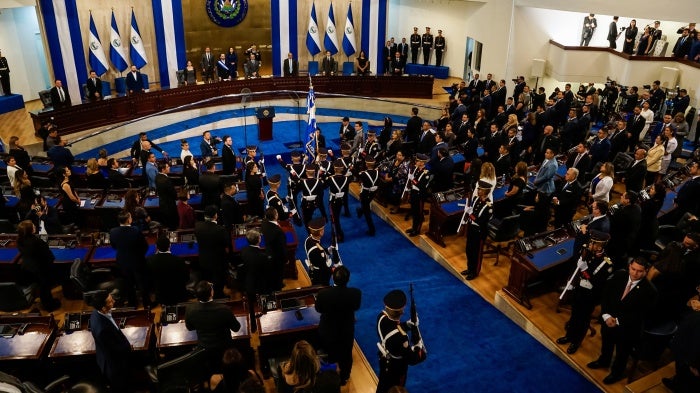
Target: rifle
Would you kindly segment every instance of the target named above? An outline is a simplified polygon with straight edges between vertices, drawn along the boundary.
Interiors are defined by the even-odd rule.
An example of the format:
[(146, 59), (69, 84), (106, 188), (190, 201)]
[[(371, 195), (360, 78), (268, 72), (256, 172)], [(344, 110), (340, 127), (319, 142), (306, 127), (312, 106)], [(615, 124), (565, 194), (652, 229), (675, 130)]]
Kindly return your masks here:
[(329, 210), (331, 225), (331, 243), (330, 252), (334, 268), (335, 267), (343, 264), (342, 260), (339, 254), (337, 235), (334, 226), (336, 219), (335, 215), (333, 214), (333, 210), (332, 206), (329, 206)]
[(459, 234), (463, 225), (464, 225), (465, 221), (465, 220), (468, 216), (469, 206), (470, 199), (469, 201), (469, 195), (468, 193), (465, 199), (465, 204), (464, 211), (457, 229), (457, 234)]
[[(407, 179), (404, 189), (401, 196), (401, 200), (403, 200), (406, 194), (406, 193), (409, 189), (409, 184), (412, 184), (412, 180), (414, 179)], [(410, 175), (414, 177), (417, 171), (417, 166), (414, 166), (414, 169), (412, 174)], [(410, 168), (409, 171), (410, 173)]]
[(425, 360), (427, 356), (427, 351), (423, 342), (422, 339), (418, 324), (418, 318), (414, 296), (413, 285), (411, 282), (409, 285), (409, 291), (411, 304), (410, 309), (410, 321), (413, 322), (410, 328), (411, 336), (411, 345), (418, 345), (420, 349), (418, 355), (417, 364)]

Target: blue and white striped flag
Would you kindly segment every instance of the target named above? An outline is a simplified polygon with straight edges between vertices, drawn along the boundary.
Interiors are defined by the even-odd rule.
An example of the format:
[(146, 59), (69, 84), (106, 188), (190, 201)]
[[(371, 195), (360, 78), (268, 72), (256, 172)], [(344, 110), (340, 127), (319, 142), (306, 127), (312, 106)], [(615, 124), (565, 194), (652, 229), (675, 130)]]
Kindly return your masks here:
[(331, 3), (329, 11), (327, 23), (325, 31), (324, 44), (325, 49), (333, 55), (337, 53), (339, 46), (337, 38), (337, 34), (335, 25), (333, 7), (332, 3)]
[(128, 64), (126, 60), (126, 54), (120, 37), (119, 32), (114, 14), (114, 11), (112, 11), (111, 23), (110, 42), (110, 59), (112, 63), (119, 72), (122, 72), (128, 68)]
[(306, 41), (306, 45), (311, 55), (314, 56), (321, 52), (320, 45), (320, 37), (315, 8), (315, 2), (312, 6), (309, 22)]
[(135, 16), (134, 10), (132, 9), (131, 23), (130, 42), (130, 57), (133, 65), (140, 69), (148, 63), (143, 43), (140, 34)]
[(89, 63), (91, 67), (99, 77), (108, 71), (109, 65), (105, 54), (98, 35), (92, 14), (90, 14), (90, 22), (89, 45)]
[(315, 154), (316, 148), (315, 144), (316, 118), (315, 94), (311, 83), (310, 85), (309, 90), (307, 98), (307, 111), (308, 117), (307, 130), (308, 140), (306, 144), (306, 148), (309, 155), (309, 159), (311, 163), (315, 158)]
[(352, 15), (351, 4), (349, 4), (347, 16), (346, 21), (346, 25), (344, 31), (344, 35), (342, 44), (344, 53), (348, 57), (356, 53), (356, 42), (354, 30), (353, 16)]

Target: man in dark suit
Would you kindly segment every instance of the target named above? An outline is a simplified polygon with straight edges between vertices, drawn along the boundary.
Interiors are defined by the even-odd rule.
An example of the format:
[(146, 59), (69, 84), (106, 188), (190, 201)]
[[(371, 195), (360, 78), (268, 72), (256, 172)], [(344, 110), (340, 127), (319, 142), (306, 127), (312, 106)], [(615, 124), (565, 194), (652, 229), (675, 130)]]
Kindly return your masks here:
[(646, 151), (642, 148), (638, 148), (635, 152), (634, 156), (635, 160), (626, 171), (624, 178), (627, 191), (633, 191), (639, 193), (644, 186), (644, 180), (647, 172)]
[(54, 167), (70, 167), (74, 161), (74, 157), (70, 150), (66, 146), (67, 142), (64, 137), (58, 137), (58, 143), (47, 151), (47, 155), (49, 159), (54, 163)]
[(256, 55), (251, 53), (248, 61), (244, 62), (244, 71), (246, 79), (255, 78), (260, 77), (259, 72), (260, 66), (261, 68), (261, 63), (259, 59), (257, 59)]
[(143, 297), (143, 302), (144, 306), (149, 305), (146, 272), (145, 255), (148, 249), (148, 245), (142, 232), (136, 227), (132, 226), (132, 218), (130, 213), (122, 211), (117, 217), (119, 226), (111, 229), (110, 234), (110, 241), (112, 248), (116, 250), (116, 263), (120, 276), (125, 280), (128, 293), (127, 297), (130, 306), (137, 307), (135, 288), (140, 289)]
[(166, 305), (173, 305), (188, 300), (189, 296), (186, 287), (189, 277), (188, 269), (184, 260), (172, 254), (170, 250), (171, 243), (167, 236), (159, 236), (156, 242), (157, 249), (156, 253), (147, 258), (147, 264), (151, 276), (153, 280), (153, 287), (156, 300), (159, 304)]
[(619, 18), (618, 16), (614, 16), (612, 21), (609, 26), (609, 30), (608, 32), (607, 39), (609, 42), (609, 48), (614, 49), (616, 49), (616, 41), (618, 37), (617, 24), (617, 22)]
[(557, 182), (555, 192), (552, 201), (555, 207), (554, 220), (554, 227), (558, 228), (571, 222), (575, 214), (581, 198), (583, 191), (578, 181), (579, 170), (573, 167), (569, 167), (564, 177), (564, 182)]
[(118, 161), (114, 158), (109, 158), (107, 165), (109, 169), (108, 172), (108, 181), (111, 188), (128, 188), (131, 186), (130, 182), (119, 170), (119, 165)]
[(575, 152), (569, 155), (566, 164), (567, 168), (574, 168), (578, 170), (580, 176), (588, 172), (590, 167), (590, 158), (588, 150), (585, 143), (583, 142), (577, 145)]
[(322, 61), (321, 67), (321, 71), (322, 75), (327, 76), (331, 76), (336, 74), (337, 68), (336, 60), (331, 56), (331, 51), (326, 51), (326, 54)]
[(399, 53), (404, 65), (405, 65), (407, 61), (408, 51), (409, 46), (407, 42), (406, 43), (406, 38), (402, 38), (402, 40), (397, 46), (397, 50)]
[(86, 85), (88, 93), (88, 98), (91, 102), (98, 101), (103, 99), (102, 94), (102, 81), (97, 76), (95, 70), (90, 70), (88, 80), (86, 81)]
[(169, 163), (165, 162), (157, 164), (159, 172), (156, 176), (155, 181), (157, 195), (159, 196), (159, 212), (163, 223), (166, 224), (169, 229), (174, 230), (178, 229), (179, 217), (177, 210), (177, 193), (171, 179), (167, 176), (171, 169)]
[(532, 147), (532, 152), (534, 155), (534, 162), (541, 162), (544, 158), (544, 154), (548, 148), (556, 152), (560, 151), (560, 142), (558, 137), (553, 134), (554, 128), (549, 125), (544, 127), (543, 134), (540, 136)]
[(512, 170), (512, 162), (509, 145), (506, 143), (502, 143), (498, 150), (499, 154), (495, 160), (494, 165), (497, 179), (503, 177), (510, 178)]
[(391, 74), (397, 76), (401, 76), (404, 72), (404, 63), (403, 59), (400, 54), (401, 53), (397, 51), (394, 57), (391, 62)]
[(597, 137), (591, 146), (589, 150), (591, 160), (590, 161), (590, 166), (589, 171), (593, 169), (597, 163), (606, 161), (610, 152), (611, 146), (610, 140), (607, 137), (609, 132), (607, 128), (603, 127), (598, 132)]
[(499, 83), (496, 91), (491, 94), (492, 98), (492, 107), (497, 108), (498, 106), (502, 106), (505, 108), (507, 92), (506, 84), (505, 80), (501, 79)]
[(213, 161), (209, 161), (205, 164), (206, 170), (199, 178), (199, 185), (202, 196), (202, 206), (206, 207), (211, 205), (220, 206), (221, 204), (221, 193), (222, 189), (220, 177), (219, 175), (215, 173), (215, 164)]
[(674, 47), (672, 52), (672, 56), (676, 58), (685, 58), (690, 51), (693, 42), (693, 38), (689, 36), (689, 30), (686, 28), (684, 28), (681, 37), (679, 37)]
[(135, 65), (132, 65), (130, 71), (126, 77), (126, 84), (128, 95), (144, 92), (145, 91), (144, 86), (143, 79), (141, 73), (137, 69)]
[(355, 312), (361, 307), (361, 291), (356, 288), (347, 287), (351, 273), (346, 267), (341, 265), (334, 270), (333, 275), (334, 286), (319, 291), (316, 298), (315, 308), (321, 315), (319, 325), (319, 334), (323, 348), (328, 352), (330, 362), (337, 362), (340, 369), (341, 384), (344, 385), (350, 377), (352, 365), (352, 350), (354, 339)]
[(624, 152), (627, 150), (629, 143), (627, 124), (625, 120), (620, 120), (615, 124), (617, 124), (616, 128), (612, 128), (610, 136), (608, 139), (610, 143), (610, 151), (607, 160), (613, 161), (614, 157), (620, 152)]
[(213, 302), (215, 291), (213, 283), (201, 281), (195, 286), (195, 291), (198, 301), (187, 306), (185, 318), (185, 323), (188, 330), (196, 330), (198, 339), (198, 346), (205, 349), (210, 367), (217, 371), (220, 367), (223, 352), (234, 344), (230, 333), (240, 331), (241, 326), (231, 309), (223, 303)]
[(215, 292), (218, 298), (223, 295), (223, 290), (229, 258), (229, 251), (231, 248), (231, 239), (228, 231), (217, 223), (218, 213), (218, 208), (214, 205), (205, 206), (204, 222), (196, 222), (194, 231), (197, 242), (199, 245), (199, 264), (203, 274), (203, 278), (213, 283)]
[(645, 277), (650, 267), (649, 263), (644, 258), (635, 258), (629, 265), (627, 271), (621, 270), (613, 274), (606, 284), (603, 293), (601, 306), (602, 330), (602, 345), (600, 357), (587, 365), (590, 369), (609, 368), (614, 350), (616, 352), (610, 374), (603, 380), (603, 384), (612, 384), (624, 378), (628, 357), (633, 346), (641, 337), (646, 313), (653, 308), (657, 298), (657, 292), (655, 288)]
[(130, 156), (132, 157), (132, 161), (134, 165), (138, 165), (138, 163), (144, 161), (142, 153), (144, 142), (148, 142), (150, 147), (149, 149), (153, 149), (160, 152), (164, 158), (168, 159), (168, 153), (148, 138), (146, 132), (140, 132), (138, 139), (134, 141), (130, 150)]
[[(264, 250), (260, 249), (261, 235), (257, 229), (249, 229), (246, 234), (246, 238), (248, 245), (243, 248), (240, 256), (243, 267), (244, 285), (244, 290), (248, 299), (256, 299), (261, 295), (270, 295), (273, 291), (273, 282), (276, 287), (277, 276), (274, 267), (274, 263), (271, 256)], [(251, 325), (251, 329), (254, 333), (257, 330), (255, 322), (254, 307), (250, 307)]]
[(201, 60), (200, 65), (202, 69), (202, 79), (204, 83), (212, 83), (214, 80), (214, 69), (215, 59), (211, 52), (210, 48), (207, 46)]
[(641, 222), (641, 208), (638, 203), (639, 195), (634, 191), (627, 190), (621, 197), (619, 205), (615, 212), (610, 217), (610, 230), (611, 240), (607, 250), (614, 263), (618, 266), (623, 266), (627, 256), (634, 251), (632, 248), (636, 244), (637, 235), (639, 231)]
[(11, 95), (10, 80), (10, 71), (8, 63), (6, 58), (2, 54), (0, 50), (0, 84), (5, 95)]
[(231, 175), (235, 173), (236, 165), (236, 157), (235, 153), (232, 149), (233, 145), (232, 138), (228, 135), (224, 135), (223, 140), (224, 144), (222, 150), (222, 163), (223, 169), (222, 171), (223, 175)]
[(677, 195), (674, 201), (675, 208), (674, 211), (678, 213), (674, 214), (679, 220), (683, 214), (687, 212), (697, 216), (700, 212), (700, 176), (699, 163), (695, 161), (688, 166), (690, 179), (685, 182), (678, 191)]
[(421, 153), (428, 155), (431, 155), (432, 148), (435, 144), (435, 137), (431, 128), (430, 122), (424, 121), (422, 125), (422, 132), (418, 139), (418, 144), (416, 148), (416, 152)]
[(298, 61), (293, 58), (293, 54), (291, 52), (287, 54), (287, 59), (284, 60), (283, 65), (283, 74), (285, 77), (298, 76)]
[(635, 106), (634, 110), (634, 114), (630, 121), (627, 134), (628, 140), (628, 151), (636, 151), (636, 146), (640, 143), (639, 139), (641, 133), (646, 123), (645, 117), (641, 116), (641, 107)]
[(573, 144), (576, 144), (582, 140), (582, 133), (579, 127), (576, 108), (569, 109), (569, 115), (563, 126), (560, 130), (560, 136), (562, 144), (562, 151), (567, 151), (571, 148)]
[(454, 186), (454, 181), (453, 177), (454, 173), (454, 162), (448, 151), (447, 147), (439, 147), (437, 154), (436, 161), (431, 163), (430, 171), (433, 176), (432, 183), (432, 191), (437, 192), (451, 190)]
[(417, 107), (413, 107), (411, 110), (411, 116), (408, 120), (406, 124), (405, 133), (405, 137), (407, 142), (413, 142), (417, 144), (419, 140), (421, 135), (421, 131), (423, 122), (421, 117), (418, 116), (419, 111)]
[(54, 110), (58, 110), (70, 107), (72, 106), (70, 95), (68, 90), (63, 85), (61, 80), (55, 80), (55, 86), (50, 89), (50, 94), (52, 101), (52, 105)]
[(228, 183), (223, 186), (223, 192), (221, 195), (221, 221), (224, 227), (229, 231), (233, 229), (235, 225), (243, 224), (244, 220), (243, 210), (234, 197), (237, 192), (237, 188), (234, 184)]
[(92, 304), (95, 309), (90, 316), (90, 331), (94, 340), (97, 364), (103, 375), (110, 383), (111, 391), (118, 392), (128, 392), (132, 390), (129, 384), (129, 358), (131, 351), (131, 345), (124, 333), (118, 328), (117, 324), (112, 316), (111, 311), (114, 306), (114, 300), (108, 291), (99, 291), (93, 297)]
[(271, 269), (274, 270), (274, 274), (269, 274), (272, 280), (270, 284), (272, 290), (281, 290), (284, 285), (283, 280), (284, 270), (287, 260), (286, 236), (284, 232), (281, 228), (278, 222), (278, 211), (273, 207), (269, 207), (265, 212), (265, 220), (262, 221), (261, 230), (265, 240), (265, 249), (267, 253), (271, 258), (272, 264)]

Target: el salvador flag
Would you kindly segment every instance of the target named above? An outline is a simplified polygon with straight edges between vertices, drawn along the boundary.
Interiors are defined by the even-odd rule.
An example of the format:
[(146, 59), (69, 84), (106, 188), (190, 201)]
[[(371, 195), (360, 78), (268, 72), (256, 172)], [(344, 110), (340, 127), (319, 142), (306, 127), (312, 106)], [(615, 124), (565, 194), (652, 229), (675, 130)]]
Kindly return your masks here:
[(112, 11), (111, 23), (110, 44), (110, 59), (112, 63), (119, 72), (122, 72), (128, 68), (128, 65), (126, 59), (126, 55), (122, 43), (114, 14), (114, 11)]
[(349, 4), (347, 16), (346, 21), (346, 26), (344, 31), (343, 44), (343, 50), (346, 56), (349, 56), (355, 53), (356, 51), (354, 28), (353, 18), (351, 9), (351, 5)]
[(334, 18), (333, 7), (332, 3), (331, 3), (329, 11), (324, 42), (324, 46), (326, 51), (330, 51), (333, 55), (337, 53), (339, 45), (338, 43), (335, 24)]
[(133, 66), (134, 64), (139, 70), (143, 67), (148, 63), (145, 51), (136, 20), (134, 10), (132, 9), (131, 23), (130, 42), (130, 55)]
[(89, 63), (91, 68), (95, 71), (98, 76), (100, 76), (107, 72), (109, 67), (108, 62), (99, 38), (92, 14), (90, 14), (90, 23), (89, 46), (90, 51), (89, 56)]
[(314, 56), (321, 52), (320, 45), (320, 38), (315, 8), (315, 2), (312, 6), (309, 22), (306, 41), (306, 45), (311, 55)]
[(313, 145), (316, 127), (316, 116), (315, 95), (312, 84), (310, 86), (307, 98), (307, 112), (309, 116), (308, 119), (307, 130), (308, 140), (306, 145), (308, 153), (310, 154), (310, 160), (313, 161), (315, 157), (316, 146)]

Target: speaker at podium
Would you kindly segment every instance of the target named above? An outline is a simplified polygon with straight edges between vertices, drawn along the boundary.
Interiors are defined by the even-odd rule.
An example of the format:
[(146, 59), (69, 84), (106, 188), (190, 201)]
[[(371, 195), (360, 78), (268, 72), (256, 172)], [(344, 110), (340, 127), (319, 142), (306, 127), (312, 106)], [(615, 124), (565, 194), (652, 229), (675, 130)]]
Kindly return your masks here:
[(273, 139), (272, 133), (273, 123), (273, 119), (275, 116), (275, 111), (274, 107), (260, 107), (256, 109), (256, 116), (258, 120), (258, 137), (259, 141), (267, 141)]

